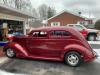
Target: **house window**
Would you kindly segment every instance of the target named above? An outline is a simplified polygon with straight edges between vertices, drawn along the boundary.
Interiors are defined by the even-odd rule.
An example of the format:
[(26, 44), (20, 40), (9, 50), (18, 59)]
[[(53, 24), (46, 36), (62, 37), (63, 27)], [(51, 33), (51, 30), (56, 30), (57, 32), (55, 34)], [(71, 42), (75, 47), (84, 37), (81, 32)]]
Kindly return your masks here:
[(60, 26), (60, 22), (53, 22), (52, 21), (51, 26)]
[(78, 24), (87, 25), (88, 25), (88, 21), (78, 21)]

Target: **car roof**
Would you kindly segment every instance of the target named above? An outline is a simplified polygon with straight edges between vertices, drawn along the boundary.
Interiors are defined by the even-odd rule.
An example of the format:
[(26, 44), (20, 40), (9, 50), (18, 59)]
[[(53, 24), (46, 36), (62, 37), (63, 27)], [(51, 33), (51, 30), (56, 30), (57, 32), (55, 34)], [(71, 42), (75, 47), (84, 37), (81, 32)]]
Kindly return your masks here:
[(67, 31), (72, 30), (74, 29), (72, 27), (60, 26), (54, 26), (56, 27), (52, 26), (54, 27), (43, 27), (34, 29), (31, 31), (46, 31), (59, 30), (69, 30)]

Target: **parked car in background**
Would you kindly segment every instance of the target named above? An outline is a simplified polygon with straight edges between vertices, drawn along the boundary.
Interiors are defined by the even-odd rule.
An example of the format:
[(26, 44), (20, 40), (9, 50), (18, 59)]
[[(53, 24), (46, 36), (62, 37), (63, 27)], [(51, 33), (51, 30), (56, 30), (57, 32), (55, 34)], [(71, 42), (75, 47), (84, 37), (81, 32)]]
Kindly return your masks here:
[(7, 35), (7, 40), (9, 41), (13, 40), (13, 37), (16, 36), (21, 36), (25, 35), (19, 32), (15, 32)]
[(93, 29), (89, 29), (84, 26), (80, 24), (69, 24), (66, 26), (71, 27), (72, 27), (76, 29), (89, 41), (93, 41), (97, 40), (98, 34), (100, 33), (99, 30)]
[(95, 24), (89, 24), (85, 26), (87, 27), (86, 28), (90, 29), (94, 29), (95, 28)]
[(40, 28), (32, 30), (28, 35), (29, 36), (15, 36), (12, 41), (11, 41), (5, 46), (4, 47), (4, 51), (6, 55), (7, 56), (11, 58), (15, 57), (26, 58), (30, 58), (44, 60), (60, 61), (64, 61), (67, 64), (71, 66), (77, 66), (84, 62), (88, 62), (93, 61), (96, 57), (97, 56), (83, 36), (81, 36), (81, 35), (78, 31), (73, 29), (74, 28), (68, 27), (46, 27), (44, 28)]

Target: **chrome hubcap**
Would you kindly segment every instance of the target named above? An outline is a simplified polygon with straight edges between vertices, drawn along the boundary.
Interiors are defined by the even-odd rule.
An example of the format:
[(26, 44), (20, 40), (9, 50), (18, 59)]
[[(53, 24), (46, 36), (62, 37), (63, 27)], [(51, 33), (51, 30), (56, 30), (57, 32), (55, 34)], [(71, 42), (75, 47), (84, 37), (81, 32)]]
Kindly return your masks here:
[(12, 57), (15, 55), (14, 51), (11, 49), (7, 49), (7, 56)]
[(79, 61), (79, 59), (77, 55), (73, 54), (72, 54), (68, 56), (68, 60), (67, 58), (69, 64), (73, 66), (77, 65)]

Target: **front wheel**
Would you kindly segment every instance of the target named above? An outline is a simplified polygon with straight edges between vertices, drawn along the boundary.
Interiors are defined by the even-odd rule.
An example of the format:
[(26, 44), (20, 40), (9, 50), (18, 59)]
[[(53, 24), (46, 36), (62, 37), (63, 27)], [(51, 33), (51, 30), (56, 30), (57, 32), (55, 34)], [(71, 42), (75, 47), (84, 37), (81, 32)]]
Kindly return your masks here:
[(9, 48), (10, 49), (6, 49), (5, 54), (6, 52), (6, 56), (10, 58), (14, 58), (16, 55), (16, 54), (13, 49)]
[(81, 64), (82, 60), (81, 55), (79, 53), (75, 52), (67, 52), (69, 53), (65, 54), (65, 58), (64, 59), (65, 63), (69, 65), (70, 66), (75, 67)]

